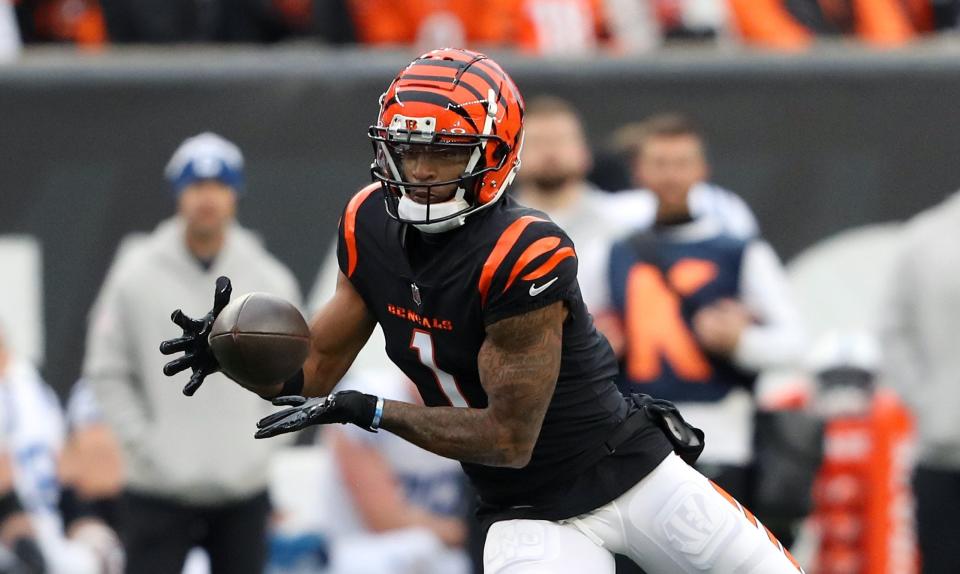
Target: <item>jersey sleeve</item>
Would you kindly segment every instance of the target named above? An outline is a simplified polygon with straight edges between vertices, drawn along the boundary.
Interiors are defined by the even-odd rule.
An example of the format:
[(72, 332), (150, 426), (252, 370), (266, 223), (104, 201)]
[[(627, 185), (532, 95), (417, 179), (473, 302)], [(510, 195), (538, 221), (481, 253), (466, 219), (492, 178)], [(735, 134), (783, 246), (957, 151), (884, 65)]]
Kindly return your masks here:
[(482, 271), (479, 285), (484, 322), (488, 325), (506, 318), (532, 311), (562, 300), (571, 302), (581, 297), (577, 280), (578, 262), (574, 244), (560, 228), (548, 220), (527, 216), (517, 220), (502, 233), (485, 263)]
[(336, 249), (336, 260), (340, 271), (345, 275), (347, 275), (349, 267), (349, 259), (344, 231), (344, 223), (343, 216), (341, 216), (338, 226)]
[(358, 232), (358, 213), (367, 200), (381, 187), (376, 183), (367, 186), (354, 195), (348, 203), (340, 219), (338, 227), (337, 258), (339, 267), (345, 276), (352, 279), (359, 263)]

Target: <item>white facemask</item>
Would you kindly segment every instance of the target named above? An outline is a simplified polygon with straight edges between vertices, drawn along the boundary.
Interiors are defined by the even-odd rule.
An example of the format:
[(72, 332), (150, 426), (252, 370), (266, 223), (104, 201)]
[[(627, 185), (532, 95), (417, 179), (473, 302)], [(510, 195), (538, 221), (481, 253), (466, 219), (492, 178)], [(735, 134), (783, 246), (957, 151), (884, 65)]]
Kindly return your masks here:
[[(404, 195), (399, 200), (397, 211), (400, 218), (407, 220), (421, 221), (427, 218), (427, 205), (418, 203)], [(440, 219), (469, 208), (470, 204), (464, 198), (455, 198), (445, 202), (429, 205), (431, 219)], [(464, 225), (466, 216), (463, 215), (446, 220), (414, 225), (418, 230), (428, 233), (440, 233), (451, 230)]]

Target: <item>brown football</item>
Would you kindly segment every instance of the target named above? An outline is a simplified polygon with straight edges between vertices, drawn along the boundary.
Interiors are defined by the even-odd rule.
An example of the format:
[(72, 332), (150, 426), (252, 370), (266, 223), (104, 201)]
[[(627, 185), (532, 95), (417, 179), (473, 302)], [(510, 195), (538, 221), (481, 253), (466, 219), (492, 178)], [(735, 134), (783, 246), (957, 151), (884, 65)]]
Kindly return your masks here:
[(224, 372), (237, 381), (250, 386), (263, 386), (285, 381), (300, 369), (308, 354), (310, 336), (308, 327), (300, 311), (291, 303), (275, 295), (256, 292), (247, 294), (229, 303), (218, 316), (209, 335), (209, 343)]

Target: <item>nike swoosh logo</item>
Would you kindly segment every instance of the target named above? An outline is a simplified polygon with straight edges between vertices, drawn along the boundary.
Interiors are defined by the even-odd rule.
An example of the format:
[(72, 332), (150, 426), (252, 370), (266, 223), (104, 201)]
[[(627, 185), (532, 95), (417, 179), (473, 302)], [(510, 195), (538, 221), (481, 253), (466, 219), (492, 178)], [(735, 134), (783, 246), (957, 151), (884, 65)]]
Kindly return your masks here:
[(559, 279), (559, 277), (555, 277), (539, 287), (533, 284), (531, 284), (529, 291), (529, 295), (533, 297), (538, 295)]

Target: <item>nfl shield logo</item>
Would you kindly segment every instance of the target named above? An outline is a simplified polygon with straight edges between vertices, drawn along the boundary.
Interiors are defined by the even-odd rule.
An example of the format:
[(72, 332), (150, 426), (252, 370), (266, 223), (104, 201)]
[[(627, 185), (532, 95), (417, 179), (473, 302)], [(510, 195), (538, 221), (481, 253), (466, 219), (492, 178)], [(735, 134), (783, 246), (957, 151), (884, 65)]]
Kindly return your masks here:
[(412, 283), (411, 286), (411, 292), (413, 300), (419, 308), (422, 305), (421, 296), (417, 285)]

